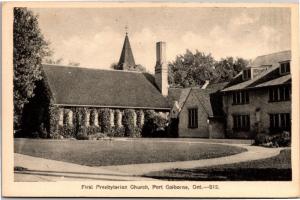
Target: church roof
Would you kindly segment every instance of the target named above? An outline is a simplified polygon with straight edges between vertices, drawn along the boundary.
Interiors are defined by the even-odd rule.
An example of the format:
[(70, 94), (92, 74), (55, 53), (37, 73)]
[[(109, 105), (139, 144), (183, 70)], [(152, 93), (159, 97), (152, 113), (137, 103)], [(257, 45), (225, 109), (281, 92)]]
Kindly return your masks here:
[(122, 50), (118, 65), (118, 68), (122, 70), (130, 68), (135, 66), (135, 63), (131, 47), (127, 33), (126, 34)]
[(62, 66), (52, 65), (42, 65), (46, 80), (50, 88), (53, 98), (55, 104), (69, 106), (79, 106), (102, 107), (138, 108), (159, 109), (171, 109), (167, 101), (161, 94), (157, 88), (145, 77), (143, 73), (117, 70), (104, 70)]

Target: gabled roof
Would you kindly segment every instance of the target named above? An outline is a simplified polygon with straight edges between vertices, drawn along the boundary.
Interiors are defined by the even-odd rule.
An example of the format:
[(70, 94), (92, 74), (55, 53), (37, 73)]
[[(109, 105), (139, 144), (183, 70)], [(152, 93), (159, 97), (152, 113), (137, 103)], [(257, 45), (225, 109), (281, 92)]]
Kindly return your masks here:
[(109, 107), (143, 108), (162, 109), (171, 109), (167, 101), (161, 94), (157, 88), (147, 80), (143, 73), (117, 70), (103, 70), (73, 67), (50, 65), (43, 65), (43, 70), (50, 89), (53, 95), (53, 99), (55, 104), (82, 106)]
[(253, 86), (257, 88), (258, 87), (262, 87), (271, 86), (280, 85), (288, 83), (290, 83), (291, 79), (291, 75), (289, 73), (288, 75), (282, 76), (272, 80), (265, 82), (263, 82), (263, 83)]
[(207, 89), (196, 88), (192, 88), (191, 93), (195, 93), (200, 104), (202, 106), (206, 113), (209, 117), (213, 117), (213, 111), (210, 98), (210, 94), (214, 92), (213, 90)]
[(170, 106), (173, 106), (176, 100), (178, 103), (180, 109), (182, 105), (185, 101), (188, 95), (191, 88), (169, 88), (168, 92), (168, 96), (167, 98)]
[(259, 56), (251, 63), (251, 67), (259, 67), (271, 65), (272, 66), (278, 65), (279, 61), (280, 62), (291, 60), (291, 51), (289, 50), (285, 51), (283, 51), (270, 54), (266, 55)]
[(222, 82), (220, 83), (213, 83), (208, 85), (206, 89), (209, 89), (215, 92), (219, 91), (223, 89), (224, 89), (224, 87), (230, 82)]
[[(257, 57), (253, 62), (250, 67), (259, 67), (269, 65), (270, 67), (265, 71), (253, 78), (249, 80), (245, 81), (242, 80), (242, 72), (239, 73), (228, 85), (225, 89), (221, 90), (224, 92), (245, 89), (249, 87), (253, 87), (258, 84), (260, 84), (264, 82), (267, 82), (273, 79), (276, 79), (281, 76), (279, 72), (280, 62), (291, 60), (291, 51), (281, 51), (283, 52), (279, 52), (267, 55)], [(264, 86), (268, 86), (267, 84)]]
[(127, 33), (126, 34), (122, 50), (118, 64), (118, 68), (121, 70), (126, 70), (130, 68), (135, 66), (135, 63), (131, 47)]
[[(220, 91), (227, 82), (222, 83), (212, 84), (210, 86), (205, 89), (201, 89), (200, 87), (180, 88), (169, 88), (169, 93), (168, 100), (170, 105), (173, 106), (176, 100), (178, 103), (178, 107), (180, 111), (189, 97), (191, 93), (195, 94), (198, 100), (200, 107), (201, 105), (209, 117), (220, 116), (221, 116), (223, 112), (221, 111), (222, 107), (219, 102), (222, 102), (221, 96), (216, 93), (216, 92)], [(177, 115), (181, 114), (179, 112)]]

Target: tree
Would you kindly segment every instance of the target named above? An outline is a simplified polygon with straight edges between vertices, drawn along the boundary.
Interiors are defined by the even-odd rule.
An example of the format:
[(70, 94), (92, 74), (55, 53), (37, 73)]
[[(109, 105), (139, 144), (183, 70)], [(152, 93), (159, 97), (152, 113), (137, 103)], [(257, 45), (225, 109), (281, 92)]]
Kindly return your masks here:
[(217, 61), (213, 58), (211, 54), (207, 54), (200, 52), (196, 49), (196, 53), (192, 53), (190, 50), (186, 50), (186, 53), (182, 55), (178, 55), (174, 61), (169, 63), (169, 75), (168, 80), (170, 85), (174, 87), (182, 87), (201, 86), (208, 80), (215, 83), (229, 81), (233, 79), (241, 70), (245, 69), (249, 62), (249, 61), (239, 57), (235, 59), (232, 57), (223, 58), (219, 61)]
[(239, 72), (246, 68), (249, 63), (249, 61), (242, 58), (238, 58), (234, 59), (233, 57), (226, 57), (228, 58), (223, 58), (218, 62), (216, 64), (215, 69), (217, 73), (216, 82), (223, 82), (232, 80)]
[[(139, 64), (138, 64), (133, 67), (131, 67), (127, 70), (132, 71), (147, 72), (146, 68), (143, 66)], [(120, 70), (119, 65), (116, 63), (112, 63), (110, 67), (111, 69)]]
[(204, 84), (206, 80), (212, 80), (216, 77), (214, 67), (216, 62), (213, 57), (209, 54), (205, 54), (197, 50), (195, 54), (190, 51), (191, 50), (186, 50), (186, 52), (184, 55), (180, 55), (176, 57), (175, 61), (169, 63), (169, 84), (173, 86), (181, 87), (200, 86)]
[(24, 105), (29, 102), (27, 101), (34, 96), (34, 91), (35, 85), (37, 81), (42, 79), (41, 68), (41, 64), (44, 57), (49, 56), (51, 52), (46, 41), (43, 36), (39, 27), (38, 20), (38, 16), (31, 11), (26, 8), (15, 8), (14, 11), (13, 34), (13, 65), (14, 75), (13, 80), (14, 102), (14, 128), (17, 129), (20, 127), (22, 113)]

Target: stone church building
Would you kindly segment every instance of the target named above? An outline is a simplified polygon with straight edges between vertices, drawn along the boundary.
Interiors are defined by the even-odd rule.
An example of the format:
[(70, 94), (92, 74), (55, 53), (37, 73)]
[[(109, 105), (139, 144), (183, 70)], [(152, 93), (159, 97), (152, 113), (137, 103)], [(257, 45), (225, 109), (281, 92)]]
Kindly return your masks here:
[(23, 121), (29, 131), (38, 130), (42, 125), (47, 129), (48, 135), (53, 129), (65, 136), (74, 136), (84, 127), (90, 132), (106, 132), (108, 126), (116, 133), (124, 127), (124, 119), (130, 110), (134, 128), (144, 129), (145, 114), (151, 112), (169, 121), (169, 129), (175, 137), (226, 138), (252, 138), (258, 123), (263, 130), (269, 133), (278, 128), (276, 123), (281, 124), (281, 129), (290, 131), (290, 99), (291, 77), (289, 72), (290, 52), (284, 52), (258, 57), (247, 70), (241, 72), (229, 83), (210, 84), (206, 82), (202, 87), (182, 88), (173, 88), (168, 86), (168, 65), (166, 59), (166, 42), (156, 42), (156, 59), (155, 74), (132, 71), (136, 66), (128, 35), (126, 34), (121, 54), (116, 70), (106, 70), (44, 64), (42, 68), (43, 80), (37, 83), (34, 98), (24, 107)]
[[(109, 111), (108, 115), (110, 123), (109, 126), (115, 128), (122, 128), (124, 111), (129, 110), (134, 110), (133, 117), (133, 122), (135, 126), (143, 126), (145, 117), (144, 112), (151, 111), (166, 119), (168, 118), (170, 107), (166, 97), (168, 92), (166, 52), (166, 44), (163, 42), (157, 42), (156, 47), (157, 53), (157, 57), (155, 69), (155, 77), (148, 73), (144, 73), (130, 70), (136, 67), (128, 35), (126, 34), (117, 70), (106, 70), (44, 64), (42, 65), (43, 80), (37, 83), (35, 92), (35, 96), (24, 108), (23, 122), (26, 126), (27, 130), (36, 130), (42, 125), (46, 127), (48, 133), (54, 128), (61, 131), (72, 132), (66, 135), (73, 135), (80, 130), (78, 128), (84, 126), (95, 132), (106, 132), (101, 129), (102, 122), (101, 117), (103, 109)], [(51, 118), (56, 118), (55, 124), (51, 123)], [(51, 112), (52, 107), (56, 108), (55, 112)]]

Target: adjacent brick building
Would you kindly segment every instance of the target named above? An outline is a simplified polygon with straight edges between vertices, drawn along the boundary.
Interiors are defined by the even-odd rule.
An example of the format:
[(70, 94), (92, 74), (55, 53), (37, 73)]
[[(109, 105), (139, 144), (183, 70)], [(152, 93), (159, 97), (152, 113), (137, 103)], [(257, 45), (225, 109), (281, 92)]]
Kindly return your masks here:
[(262, 133), (273, 134), (281, 132), (285, 130), (290, 132), (291, 128), (291, 75), (290, 73), (291, 51), (283, 51), (258, 57), (252, 62), (251, 66), (240, 73), (222, 90), (223, 96), (223, 108), (226, 119), (226, 129), (225, 133), (226, 137), (235, 138), (253, 138), (258, 133)]

